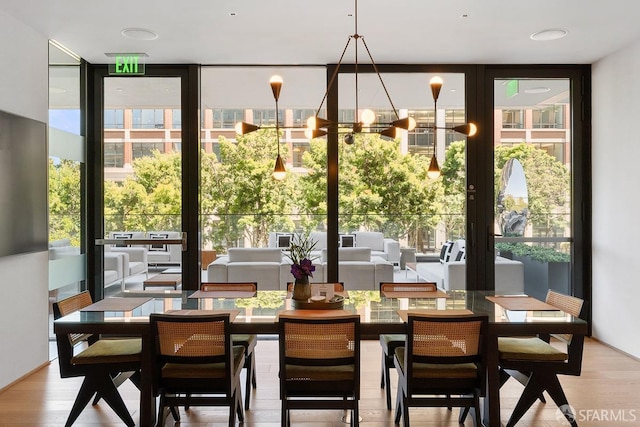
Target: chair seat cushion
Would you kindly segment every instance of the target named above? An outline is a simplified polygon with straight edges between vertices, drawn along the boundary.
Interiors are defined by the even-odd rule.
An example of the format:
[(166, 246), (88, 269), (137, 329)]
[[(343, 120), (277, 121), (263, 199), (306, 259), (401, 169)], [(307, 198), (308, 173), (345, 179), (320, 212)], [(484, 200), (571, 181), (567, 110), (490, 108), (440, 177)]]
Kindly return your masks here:
[[(219, 363), (194, 364), (180, 363), (167, 363), (162, 367), (161, 374), (162, 378), (174, 378), (178, 379), (191, 378), (196, 379), (209, 378), (213, 378), (217, 379), (224, 378), (227, 374), (224, 368), (224, 363)], [(237, 375), (244, 365), (244, 347), (240, 346), (233, 346), (233, 351), (234, 373)]]
[(499, 359), (511, 360), (552, 361), (564, 361), (568, 358), (567, 354), (557, 349), (548, 343), (538, 338), (524, 338), (500, 337), (498, 341)]
[(76, 365), (91, 364), (118, 363), (135, 362), (141, 360), (142, 342), (140, 338), (135, 338), (131, 339), (102, 339), (91, 345), (71, 359), (71, 363)]
[[(473, 363), (442, 364), (422, 363), (413, 363), (413, 378), (477, 378), (478, 374), (477, 366)], [(400, 347), (395, 350), (395, 354), (401, 366), (403, 372), (406, 372), (404, 364), (405, 356), (405, 347)]]
[(353, 380), (355, 376), (354, 365), (322, 366), (313, 366), (287, 365), (286, 369), (287, 375), (287, 380), (325, 381), (345, 381)]

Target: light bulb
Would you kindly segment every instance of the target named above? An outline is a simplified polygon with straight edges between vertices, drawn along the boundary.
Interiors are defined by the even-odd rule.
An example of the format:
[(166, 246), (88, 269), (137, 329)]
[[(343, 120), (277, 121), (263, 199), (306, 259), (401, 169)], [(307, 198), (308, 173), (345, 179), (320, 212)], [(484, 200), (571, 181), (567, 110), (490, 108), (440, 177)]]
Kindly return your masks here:
[(243, 126), (242, 122), (239, 122), (234, 125), (235, 130), (236, 134), (241, 135), (243, 134)]
[(304, 131), (305, 138), (310, 140), (313, 139), (313, 129), (306, 127)]
[(315, 130), (317, 128), (316, 125), (317, 124), (316, 117), (314, 116), (312, 116), (308, 118), (306, 122), (307, 126), (307, 129), (311, 130)]
[(416, 122), (414, 118), (413, 117), (409, 117), (409, 125), (407, 130), (409, 131), (413, 131), (414, 130), (416, 126)]
[(427, 172), (427, 176), (431, 179), (437, 179), (440, 175), (440, 169), (435, 155), (433, 155)]
[(375, 120), (375, 114), (372, 110), (368, 109), (366, 109), (362, 111), (361, 116), (361, 120), (364, 125), (367, 126), (371, 125)]

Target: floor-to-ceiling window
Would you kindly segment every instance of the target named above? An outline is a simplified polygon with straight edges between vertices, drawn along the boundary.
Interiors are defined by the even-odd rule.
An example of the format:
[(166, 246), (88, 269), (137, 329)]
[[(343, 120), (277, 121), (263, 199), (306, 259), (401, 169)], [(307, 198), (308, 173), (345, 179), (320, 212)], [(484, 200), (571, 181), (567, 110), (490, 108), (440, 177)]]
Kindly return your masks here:
[[(85, 141), (81, 127), (81, 60), (55, 42), (49, 44), (49, 170), (49, 290), (51, 298), (55, 300), (77, 293), (86, 279), (86, 260), (83, 244), (83, 196), (82, 192), (85, 166)], [(50, 329), (51, 338), (55, 338), (51, 327)]]
[[(315, 230), (324, 231), (326, 215), (326, 160), (321, 156), (326, 150), (326, 142), (322, 139), (310, 141), (305, 136), (303, 127), (308, 117), (314, 115), (325, 91), (325, 67), (203, 67), (201, 74), (201, 128), (200, 238), (203, 255), (203, 269), (216, 258), (226, 257), (229, 248), (241, 248), (278, 247), (276, 233), (308, 233)], [(281, 76), (283, 83), (279, 96), (277, 117), (281, 134), (276, 135), (276, 103), (269, 82), (273, 75)], [(283, 181), (274, 180), (271, 174), (279, 151), (288, 171)], [(234, 126), (241, 121), (261, 127), (256, 131), (242, 135), (236, 133)], [(280, 288), (278, 282), (266, 286)], [(220, 280), (215, 275), (210, 280)]]
[[(583, 251), (576, 243), (576, 235), (581, 239), (584, 217), (576, 207), (584, 198), (576, 171), (581, 170), (582, 155), (585, 145), (582, 129), (585, 119), (582, 81), (566, 71), (550, 72), (544, 77), (538, 77), (535, 70), (522, 70), (517, 72), (504, 71), (493, 77), (494, 126), (492, 130), (495, 178), (495, 218), (494, 227), (496, 250), (501, 256), (522, 262), (524, 273), (524, 292), (544, 300), (549, 289), (565, 293), (583, 293), (582, 284), (575, 279), (585, 277), (582, 268), (575, 260), (582, 261)], [(496, 269), (496, 282), (502, 279)]]
[[(496, 86), (506, 91), (518, 90), (513, 80), (533, 78), (520, 75), (492, 75), (490, 66), (438, 66), (398, 65), (379, 67), (395, 106), (390, 106), (372, 69), (361, 73), (358, 111), (373, 105), (379, 122), (388, 122), (398, 116), (412, 116), (418, 124), (416, 131), (400, 133), (394, 140), (367, 133), (356, 133), (352, 144), (343, 128), (333, 135), (309, 141), (303, 134), (304, 119), (315, 114), (326, 88), (327, 74), (325, 67), (201, 67), (200, 112), (175, 117), (176, 107), (137, 106), (128, 113), (116, 106), (104, 110), (101, 120), (115, 131), (123, 131), (131, 120), (131, 134), (184, 128), (186, 117), (200, 122), (199, 166), (183, 173), (197, 178), (200, 210), (198, 247), (203, 253), (202, 268), (218, 257), (225, 256), (228, 248), (273, 246), (275, 234), (297, 231), (325, 231), (334, 235), (325, 245), (338, 247), (340, 235), (364, 230), (381, 232), (429, 260), (435, 260), (445, 240), (465, 240), (467, 247), (467, 288), (494, 288), (494, 239), (500, 232), (496, 217), (499, 180), (504, 169), (502, 150), (515, 150), (522, 142), (556, 160), (567, 170), (571, 191), (562, 210), (554, 208), (552, 224), (529, 226), (530, 239), (544, 238), (572, 257), (571, 262), (582, 262), (583, 241), (575, 248), (576, 231), (585, 225), (576, 221), (575, 204), (584, 202), (584, 167), (575, 168), (576, 158), (580, 158), (587, 134), (576, 130), (575, 100), (568, 104), (552, 98), (542, 104), (494, 103)], [(123, 169), (128, 163), (157, 152), (160, 156), (182, 148), (180, 141), (146, 138), (132, 139), (130, 147), (117, 138), (105, 139), (104, 166)], [(353, 77), (353, 67), (344, 66), (319, 115), (340, 122), (356, 122), (353, 87), (347, 82)], [(418, 179), (433, 153), (439, 162), (442, 176), (436, 180)], [(279, 149), (287, 167), (287, 179), (278, 182), (269, 178)], [(470, 121), (476, 122), (480, 132), (473, 139), (446, 129)], [(572, 95), (585, 70), (571, 66), (568, 75), (550, 77), (564, 79)], [(274, 74), (280, 74), (284, 80), (277, 111), (268, 79)], [(442, 76), (443, 86), (436, 108), (429, 87), (429, 78), (434, 75)], [(238, 135), (233, 127), (239, 120), (262, 127), (245, 135)], [(338, 259), (327, 253), (325, 278), (332, 281), (331, 268), (337, 273)], [(279, 140), (275, 134), (276, 115), (280, 126)], [(375, 162), (383, 166), (379, 174), (373, 167)], [(576, 272), (572, 268), (571, 279), (575, 284)]]

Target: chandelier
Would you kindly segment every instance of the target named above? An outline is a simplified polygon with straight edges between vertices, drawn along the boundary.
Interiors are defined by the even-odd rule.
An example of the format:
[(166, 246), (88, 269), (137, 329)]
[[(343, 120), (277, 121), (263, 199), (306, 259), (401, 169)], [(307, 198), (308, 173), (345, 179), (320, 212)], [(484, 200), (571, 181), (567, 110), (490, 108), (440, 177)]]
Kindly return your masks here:
[[(444, 81), (437, 76), (430, 79), (430, 85), (434, 106), (434, 119), (432, 125), (422, 126), (417, 127), (414, 117), (400, 117), (369, 49), (362, 35), (358, 34), (358, 1), (354, 0), (355, 6), (354, 16), (355, 28), (354, 34), (350, 35), (327, 86), (325, 93), (315, 114), (307, 119), (305, 132), (305, 136), (310, 139), (326, 136), (333, 125), (336, 132), (345, 134), (344, 139), (345, 143), (350, 144), (354, 143), (354, 135), (365, 132), (378, 134), (385, 138), (395, 139), (404, 131), (412, 131), (416, 129), (432, 130), (434, 137), (434, 151), (428, 171), (429, 178), (434, 179), (439, 178), (440, 170), (437, 159), (437, 130), (442, 129), (451, 130), (469, 136), (476, 135), (477, 129), (473, 122), (449, 127), (437, 126), (436, 118), (438, 97)], [(335, 81), (346, 53), (352, 41), (354, 42), (355, 114), (355, 122), (335, 122), (319, 117), (320, 112)], [(376, 114), (370, 109), (364, 109), (359, 114), (358, 83), (359, 79), (358, 72), (358, 42), (361, 42), (364, 48), (392, 109), (395, 119), (388, 123), (375, 123)], [(280, 128), (278, 114), (278, 100), (283, 81), (280, 76), (273, 76), (270, 81), (271, 86), (276, 105), (276, 136), (278, 151), (273, 174), (274, 179), (280, 180), (285, 177), (285, 168), (280, 153)], [(236, 133), (242, 135), (262, 128), (259, 126), (244, 122), (240, 122), (235, 125)]]

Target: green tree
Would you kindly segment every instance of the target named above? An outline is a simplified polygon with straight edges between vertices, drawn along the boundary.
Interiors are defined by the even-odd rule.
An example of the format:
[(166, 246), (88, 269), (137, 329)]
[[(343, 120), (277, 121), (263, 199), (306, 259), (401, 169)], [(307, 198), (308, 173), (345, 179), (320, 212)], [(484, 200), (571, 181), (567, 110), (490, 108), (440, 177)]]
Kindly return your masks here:
[(73, 246), (80, 246), (81, 203), (80, 190), (80, 163), (69, 160), (62, 160), (59, 162), (54, 162), (50, 157), (49, 162), (49, 236), (50, 241), (66, 238), (69, 238)]
[[(370, 230), (383, 231), (387, 236), (397, 238), (409, 236), (412, 230), (434, 226), (439, 221), (437, 214), (441, 206), (438, 184), (426, 179), (427, 160), (420, 157), (401, 154), (398, 141), (385, 141), (376, 134), (357, 134), (353, 145), (340, 145), (339, 186), (340, 228), (345, 231), (358, 230)], [(300, 198), (298, 203), (302, 212), (309, 214), (326, 213), (326, 143), (322, 141), (312, 141), (310, 151), (303, 156), (303, 162), (309, 173), (300, 176)]]
[(523, 143), (515, 145), (502, 145), (495, 148), (495, 194), (499, 194), (502, 170), (508, 159), (517, 158), (523, 166), (527, 183), (529, 212), (528, 219), (537, 230), (543, 230), (546, 237), (550, 237), (554, 228), (566, 225), (568, 219), (566, 217), (569, 212), (570, 190), (570, 174), (568, 169), (559, 161), (545, 151), (527, 143)]
[(151, 155), (139, 158), (134, 160), (132, 165), (133, 173), (122, 182), (105, 182), (105, 193), (104, 197), (105, 213), (105, 226), (107, 231), (120, 230), (181, 230), (181, 153), (161, 153), (156, 150)]
[(442, 166), (441, 171), (444, 204), (443, 202), (442, 219), (447, 233), (447, 237), (451, 239), (463, 238), (466, 233), (466, 140), (452, 142), (446, 151), (445, 160)]
[[(268, 232), (276, 230), (294, 230), (293, 216), (294, 212), (293, 191), (296, 177), (289, 172), (283, 181), (275, 181), (272, 176), (277, 150), (273, 130), (266, 129), (243, 136), (239, 136), (235, 143), (228, 140), (224, 136), (219, 136), (220, 160), (212, 155), (203, 155), (202, 182), (201, 197), (204, 216), (208, 218), (204, 229), (209, 236), (205, 237), (219, 244), (218, 249), (235, 245), (236, 241), (241, 238), (247, 238), (253, 247), (267, 246)], [(282, 145), (280, 149), (281, 155), (286, 158), (286, 145)]]

